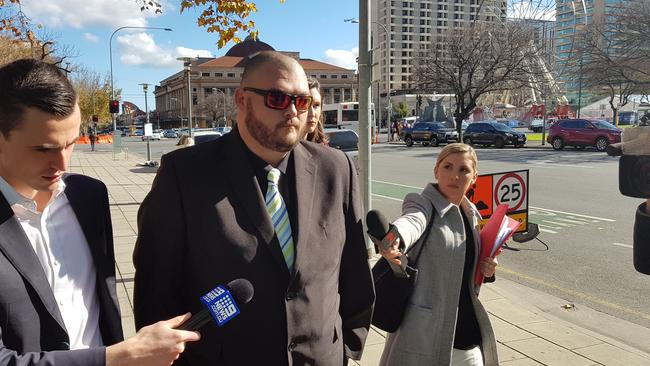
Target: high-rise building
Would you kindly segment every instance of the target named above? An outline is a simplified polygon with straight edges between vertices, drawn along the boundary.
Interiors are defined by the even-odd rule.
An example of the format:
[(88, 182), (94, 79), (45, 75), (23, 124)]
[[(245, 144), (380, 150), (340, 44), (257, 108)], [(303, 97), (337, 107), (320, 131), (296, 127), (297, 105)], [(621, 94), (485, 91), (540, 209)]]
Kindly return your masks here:
[[(506, 21), (506, 0), (373, 0), (372, 8), (371, 21), (385, 26), (386, 32), (376, 24), (372, 24), (372, 33), (374, 56), (373, 81), (378, 83), (380, 93), (384, 94), (388, 90), (399, 94), (411, 92), (410, 78), (412, 74), (412, 60), (421, 52), (425, 52), (444, 40), (450, 29), (461, 26), (465, 23), (473, 22), (476, 18), (487, 21)], [(387, 72), (389, 77), (388, 84), (386, 76)]]
[(552, 67), (555, 63), (555, 21), (551, 20), (533, 19), (522, 19), (526, 24), (536, 30), (534, 41), (539, 49), (543, 51), (546, 64)]
[(579, 64), (576, 68), (575, 60), (581, 57), (577, 52), (579, 48), (579, 35), (595, 23), (601, 23), (609, 21), (611, 16), (615, 13), (626, 0), (556, 0), (556, 24), (555, 31), (556, 71), (560, 80), (566, 82), (567, 97), (570, 103), (577, 107), (585, 104), (592, 95), (588, 90), (583, 90)]

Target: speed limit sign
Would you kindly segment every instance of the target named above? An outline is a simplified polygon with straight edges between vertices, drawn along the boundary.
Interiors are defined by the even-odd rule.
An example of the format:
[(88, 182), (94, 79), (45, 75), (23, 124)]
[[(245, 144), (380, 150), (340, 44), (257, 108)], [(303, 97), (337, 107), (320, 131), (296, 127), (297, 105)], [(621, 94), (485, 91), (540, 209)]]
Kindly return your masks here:
[(517, 230), (518, 232), (527, 230), (528, 215), (528, 199), (529, 197), (528, 170), (520, 170), (518, 171), (503, 172), (492, 174), (484, 174), (479, 176), (475, 184), (471, 186), (466, 195), (467, 197), (476, 207), (483, 219), (480, 223), (481, 227), (485, 224), (494, 211), (500, 204), (504, 204), (508, 205), (507, 215), (523, 224)]
[(528, 171), (519, 171), (517, 172), (511, 172), (499, 175), (495, 175), (493, 178), (494, 185), (493, 189), (494, 201), (495, 207), (501, 204), (507, 204), (509, 207), (508, 211), (514, 211), (527, 210), (527, 191)]

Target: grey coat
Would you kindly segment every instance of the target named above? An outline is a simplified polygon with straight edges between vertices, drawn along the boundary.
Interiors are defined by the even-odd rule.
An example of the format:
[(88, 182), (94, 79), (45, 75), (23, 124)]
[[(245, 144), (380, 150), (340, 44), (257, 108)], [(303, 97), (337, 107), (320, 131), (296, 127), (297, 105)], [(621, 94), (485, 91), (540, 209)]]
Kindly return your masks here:
[[(407, 247), (416, 242), (426, 228), (428, 220), (435, 215), (430, 234), (418, 262), (419, 273), (413, 294), (410, 300), (400, 327), (395, 333), (389, 333), (381, 359), (380, 365), (385, 366), (395, 365), (404, 366), (437, 366), (450, 364), (465, 257), (465, 231), (459, 207), (450, 203), (437, 189), (435, 185), (430, 183), (425, 188), (421, 194), (410, 193), (403, 202), (403, 215), (393, 222)], [(481, 348), (486, 366), (498, 365), (496, 341), (488, 315), (478, 298), (480, 287), (473, 286), (474, 270), (471, 277), (470, 294), (481, 332), (482, 342)], [(464, 198), (461, 205), (473, 228), (476, 252), (473, 268), (475, 269), (480, 247), (480, 239), (478, 229), (478, 222), (480, 215), (473, 204)]]

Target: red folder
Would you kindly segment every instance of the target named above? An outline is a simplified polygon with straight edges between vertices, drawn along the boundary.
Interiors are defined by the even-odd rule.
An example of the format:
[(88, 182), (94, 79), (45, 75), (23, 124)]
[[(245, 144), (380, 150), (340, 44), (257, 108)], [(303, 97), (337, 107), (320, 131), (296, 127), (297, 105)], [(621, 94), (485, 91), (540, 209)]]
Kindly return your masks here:
[(495, 257), (500, 254), (502, 247), (505, 243), (514, 233), (521, 224), (520, 222), (507, 216), (508, 205), (501, 203), (496, 209), (486, 224), (480, 232), (481, 248), (475, 273), (475, 285), (480, 286), (485, 278), (480, 270), (480, 263), (486, 258), (491, 257)]

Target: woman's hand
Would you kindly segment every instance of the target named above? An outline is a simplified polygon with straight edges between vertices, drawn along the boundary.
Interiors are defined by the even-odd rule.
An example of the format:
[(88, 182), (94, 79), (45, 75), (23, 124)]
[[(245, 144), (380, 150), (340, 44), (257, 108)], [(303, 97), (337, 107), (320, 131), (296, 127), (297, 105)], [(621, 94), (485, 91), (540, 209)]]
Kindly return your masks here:
[(492, 277), (495, 273), (498, 262), (496, 258), (487, 257), (480, 264), (480, 270), (482, 273), (484, 277)]
[(397, 265), (401, 265), (401, 261), (398, 259), (402, 254), (399, 249), (400, 245), (400, 241), (399, 236), (388, 249), (384, 249), (380, 240), (376, 238), (371, 235), (369, 235), (372, 241), (378, 248), (381, 255), (387, 260)]

